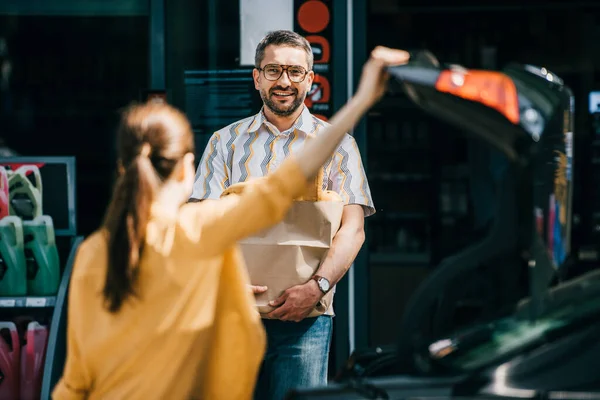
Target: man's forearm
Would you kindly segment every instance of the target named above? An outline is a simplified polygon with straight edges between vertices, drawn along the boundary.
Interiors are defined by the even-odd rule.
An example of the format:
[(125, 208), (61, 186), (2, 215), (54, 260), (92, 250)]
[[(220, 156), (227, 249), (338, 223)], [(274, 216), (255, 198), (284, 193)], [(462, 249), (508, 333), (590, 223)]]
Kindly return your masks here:
[(332, 287), (341, 280), (354, 261), (365, 240), (365, 234), (362, 227), (359, 228), (351, 226), (342, 226), (335, 236), (330, 249), (326, 258), (318, 269), (317, 274), (328, 279)]
[[(341, 279), (350, 267), (364, 242), (365, 237), (364, 228), (364, 211), (361, 205), (352, 204), (345, 206), (342, 215), (341, 225), (335, 236), (331, 246), (325, 259), (315, 273), (329, 280), (331, 287)], [(311, 279), (307, 282), (288, 289), (278, 298), (270, 302), (270, 306), (278, 307), (267, 316), (273, 318), (294, 321), (299, 321), (307, 317), (324, 295), (316, 279)]]

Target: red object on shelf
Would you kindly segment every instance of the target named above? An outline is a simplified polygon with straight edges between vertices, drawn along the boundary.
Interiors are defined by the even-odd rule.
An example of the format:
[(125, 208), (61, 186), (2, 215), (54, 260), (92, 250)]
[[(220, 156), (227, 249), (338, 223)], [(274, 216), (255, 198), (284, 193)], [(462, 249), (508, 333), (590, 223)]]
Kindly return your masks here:
[(19, 398), (19, 361), (20, 345), (19, 336), (16, 324), (12, 322), (0, 322), (0, 400), (13, 400)]
[(9, 215), (9, 195), (8, 174), (4, 167), (0, 166), (0, 219), (4, 217)]
[[(13, 163), (7, 162), (2, 164), (5, 168), (9, 168), (10, 170), (15, 171), (19, 168), (23, 166), (34, 166), (40, 169), (46, 164), (44, 163)], [(32, 172), (32, 170), (30, 170), (26, 172), (26, 176), (30, 175)]]
[(34, 321), (28, 324), (27, 330), (25, 334), (25, 344), (21, 350), (21, 359), (20, 400), (36, 400), (40, 399), (44, 363), (48, 338), (48, 328)]

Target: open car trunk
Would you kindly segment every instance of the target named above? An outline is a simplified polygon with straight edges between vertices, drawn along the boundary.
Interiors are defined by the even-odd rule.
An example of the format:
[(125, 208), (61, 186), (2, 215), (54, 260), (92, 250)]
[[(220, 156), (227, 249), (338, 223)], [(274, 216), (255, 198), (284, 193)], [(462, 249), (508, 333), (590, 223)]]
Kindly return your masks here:
[[(396, 346), (384, 348), (356, 350), (334, 383), (322, 388), (299, 388), (290, 394), (289, 399), (374, 399), (437, 396), (445, 398), (492, 395), (507, 398), (577, 398), (600, 387), (600, 380), (592, 364), (600, 364), (600, 346), (595, 339), (600, 331), (600, 283), (600, 273), (591, 273), (572, 282), (562, 282), (561, 278), (572, 261), (570, 254), (573, 148), (573, 94), (558, 76), (543, 68), (527, 65), (512, 64), (501, 71), (480, 71), (442, 65), (428, 52), (413, 53), (409, 64), (388, 69), (397, 90), (401, 90), (418, 106), (433, 116), (460, 128), (473, 140), (477, 140), (503, 153), (509, 164), (501, 182), (494, 222), (487, 235), (460, 252), (443, 260), (414, 293), (404, 312)], [(474, 319), (461, 328), (448, 331), (448, 314), (457, 301), (455, 285), (480, 273), (478, 269), (481, 264), (495, 265), (506, 273), (528, 275), (528, 286), (524, 295), (493, 306), (509, 310), (501, 315), (488, 314), (484, 321)], [(499, 287), (499, 291), (511, 291), (510, 287)]]

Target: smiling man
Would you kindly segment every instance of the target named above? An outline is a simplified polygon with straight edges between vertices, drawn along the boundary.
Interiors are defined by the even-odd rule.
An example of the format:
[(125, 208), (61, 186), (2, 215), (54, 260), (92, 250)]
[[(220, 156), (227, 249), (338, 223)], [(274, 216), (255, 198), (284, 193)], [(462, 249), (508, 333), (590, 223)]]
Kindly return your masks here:
[[(276, 307), (263, 321), (267, 335), (268, 348), (256, 388), (255, 398), (263, 400), (281, 400), (290, 388), (326, 384), (328, 357), (332, 331), (333, 309), (318, 317), (307, 317), (321, 299), (346, 273), (364, 242), (364, 218), (375, 212), (361, 158), (355, 140), (347, 134), (335, 154), (324, 166), (324, 188), (338, 193), (345, 202), (341, 225), (328, 254), (319, 267), (313, 279), (304, 284), (288, 288), (272, 305)], [(234, 184), (245, 181), (252, 177), (260, 177), (277, 168), (288, 155), (296, 153), (310, 137), (317, 135), (327, 123), (311, 115), (304, 102), (314, 80), (312, 48), (305, 38), (291, 31), (275, 31), (268, 34), (257, 46), (253, 73), (254, 83), (264, 103), (260, 113), (232, 124), (214, 133), (199, 164), (191, 201), (217, 199), (225, 189)], [(251, 289), (258, 294), (267, 290), (257, 282)]]

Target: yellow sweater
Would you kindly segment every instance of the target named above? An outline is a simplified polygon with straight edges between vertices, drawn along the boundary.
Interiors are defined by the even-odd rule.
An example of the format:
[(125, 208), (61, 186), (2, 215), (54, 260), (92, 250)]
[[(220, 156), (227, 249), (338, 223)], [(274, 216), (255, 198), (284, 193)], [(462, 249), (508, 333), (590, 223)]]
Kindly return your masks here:
[(192, 399), (251, 399), (265, 347), (265, 336), (252, 296), (246, 286), (249, 282), (236, 241), (278, 222), (283, 218), (293, 199), (304, 192), (307, 182), (297, 164), (291, 157), (274, 173), (250, 186), (242, 194), (229, 196), (217, 201), (185, 204), (177, 215), (167, 215), (155, 206), (148, 226), (145, 249), (142, 255), (138, 290), (139, 298), (127, 302), (116, 315), (105, 311), (101, 295), (107, 262), (106, 239), (101, 232), (94, 233), (81, 246), (77, 254), (70, 286), (67, 341), (67, 359), (63, 375), (53, 392), (53, 399), (107, 399), (111, 400)]

